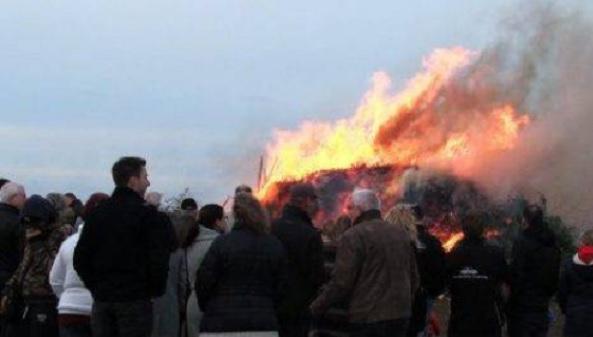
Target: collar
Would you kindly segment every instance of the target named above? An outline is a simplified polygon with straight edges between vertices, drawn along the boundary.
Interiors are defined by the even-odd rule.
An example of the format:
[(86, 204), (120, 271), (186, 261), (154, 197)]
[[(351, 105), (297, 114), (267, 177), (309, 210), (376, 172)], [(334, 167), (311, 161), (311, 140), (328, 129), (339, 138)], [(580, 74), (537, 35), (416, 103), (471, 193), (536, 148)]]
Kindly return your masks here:
[(17, 208), (9, 204), (5, 203), (0, 203), (0, 210), (5, 210), (12, 213), (16, 215), (18, 215), (20, 214), (20, 210)]
[(122, 198), (135, 200), (144, 203), (144, 199), (137, 193), (135, 191), (128, 187), (116, 187), (113, 192), (112, 195), (113, 198)]
[(369, 210), (364, 212), (360, 214), (360, 216), (356, 218), (353, 224), (356, 225), (365, 222), (373, 220), (380, 220), (382, 219), (380, 210)]
[(297, 207), (293, 205), (286, 205), (283, 210), (283, 217), (295, 217), (299, 219), (304, 222), (313, 226), (312, 220), (308, 214), (308, 213), (298, 207)]

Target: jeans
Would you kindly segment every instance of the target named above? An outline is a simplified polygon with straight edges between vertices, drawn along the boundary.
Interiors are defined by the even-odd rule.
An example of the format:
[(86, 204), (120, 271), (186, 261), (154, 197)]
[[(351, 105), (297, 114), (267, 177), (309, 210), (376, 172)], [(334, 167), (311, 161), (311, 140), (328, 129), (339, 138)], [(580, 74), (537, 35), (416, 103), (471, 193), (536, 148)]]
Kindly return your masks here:
[(302, 315), (302, 318), (290, 318), (292, 319), (280, 318), (279, 321), (280, 328), (279, 331), (279, 337), (307, 337), (311, 328), (312, 320), (306, 315)]
[(549, 326), (549, 314), (546, 310), (541, 312), (529, 312), (518, 314), (514, 314), (508, 317), (508, 333), (510, 337), (547, 337)]
[(351, 330), (350, 337), (404, 337), (406, 336), (409, 319), (405, 318), (406, 319), (401, 319), (377, 322), (369, 323), (357, 323), (351, 324)]
[(152, 331), (153, 319), (152, 302), (149, 300), (139, 300), (141, 301), (111, 303), (107, 302), (95, 302), (93, 305), (91, 321), (91, 326), (94, 337), (150, 337)]
[(60, 326), (59, 331), (59, 336), (62, 337), (91, 337), (92, 335), (91, 328), (90, 324), (74, 324), (76, 325)]
[(55, 301), (37, 301), (33, 302), (25, 302), (26, 308), (23, 320), (15, 324), (8, 324), (3, 332), (3, 336), (10, 337), (58, 337), (57, 312)]

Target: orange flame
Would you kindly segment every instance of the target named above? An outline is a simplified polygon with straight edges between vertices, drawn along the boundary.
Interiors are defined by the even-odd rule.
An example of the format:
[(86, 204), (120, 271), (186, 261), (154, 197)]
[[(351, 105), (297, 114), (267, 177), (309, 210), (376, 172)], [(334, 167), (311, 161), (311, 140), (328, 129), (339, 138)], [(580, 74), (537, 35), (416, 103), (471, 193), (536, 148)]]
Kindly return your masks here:
[(462, 71), (472, 64), (478, 54), (459, 47), (448, 49), (437, 49), (423, 62), (424, 70), (409, 81), (404, 89), (398, 94), (390, 94), (391, 81), (387, 74), (381, 72), (374, 74), (372, 88), (365, 94), (361, 104), (352, 117), (332, 122), (305, 121), (298, 131), (275, 131), (274, 141), (266, 147), (266, 178), (258, 193), (259, 197), (266, 199), (275, 183), (287, 180), (298, 180), (318, 171), (336, 169), (345, 169), (358, 165), (398, 165), (402, 166), (417, 165), (450, 168), (456, 165), (459, 172), (493, 151), (503, 151), (512, 148), (517, 140), (520, 130), (530, 122), (527, 116), (519, 116), (511, 104), (492, 103), (466, 108), (454, 101), (464, 99), (456, 97), (455, 90), (448, 87)]

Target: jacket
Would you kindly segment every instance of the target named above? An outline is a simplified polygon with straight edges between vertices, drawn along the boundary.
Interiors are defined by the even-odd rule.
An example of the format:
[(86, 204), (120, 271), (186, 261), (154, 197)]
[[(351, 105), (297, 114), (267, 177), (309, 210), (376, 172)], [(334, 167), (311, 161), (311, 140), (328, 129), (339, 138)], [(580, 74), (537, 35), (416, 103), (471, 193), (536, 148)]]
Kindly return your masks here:
[(198, 271), (195, 287), (200, 307), (204, 313), (200, 331), (214, 333), (227, 332), (278, 331), (279, 327), (276, 315), (276, 309), (282, 297), (282, 293), (286, 280), (286, 268), (284, 251), (280, 242), (271, 235), (257, 234), (236, 224), (234, 229), (228, 234), (220, 236), (213, 242)]
[(309, 315), (309, 306), (317, 294), (326, 277), (324, 268), (323, 253), (323, 247), (320, 233), (315, 228), (310, 218), (305, 211), (288, 204), (283, 210), (283, 215), (272, 224), (272, 234), (278, 238), (286, 251), (289, 269), (289, 275), (285, 298), (279, 309), (279, 316), (281, 320), (298, 320)]
[(562, 311), (566, 316), (564, 328), (564, 335), (568, 337), (586, 337), (591, 336), (593, 329), (593, 264), (585, 264), (576, 255), (564, 262), (560, 279), (558, 295), (558, 300)]
[(72, 314), (90, 316), (92, 307), (93, 301), (90, 291), (86, 288), (73, 267), (73, 260), (74, 250), (80, 236), (80, 232), (71, 236), (63, 242), (55, 259), (50, 272), (49, 281), (53, 290), (55, 295), (59, 298), (58, 311), (61, 314)]
[(322, 293), (312, 304), (312, 311), (317, 315), (326, 312), (329, 307), (345, 299), (349, 301), (349, 322), (354, 323), (369, 323), (407, 318), (411, 317), (411, 310), (413, 295), (418, 287), (419, 281), (414, 253), (409, 236), (405, 230), (381, 220), (379, 211), (370, 211), (365, 213), (355, 222), (355, 226), (344, 233), (338, 245), (335, 269), (332, 279)]
[(560, 251), (556, 244), (555, 236), (548, 228), (535, 229), (530, 227), (525, 230), (513, 244), (511, 267), (511, 293), (509, 307), (511, 315), (529, 312), (547, 312), (550, 299), (556, 292), (558, 287), (561, 257)]
[(158, 298), (153, 301), (153, 324), (152, 337), (174, 337), (180, 335), (180, 314), (182, 307), (185, 303), (186, 284), (185, 281), (181, 276), (185, 270), (185, 263), (183, 250), (179, 249), (170, 254), (169, 263), (169, 269), (166, 290), (164, 295)]
[(170, 229), (156, 210), (146, 205), (143, 199), (132, 189), (117, 187), (111, 197), (103, 202), (89, 215), (75, 250), (74, 259), (74, 267), (96, 301), (107, 302), (121, 302), (143, 300), (159, 297), (164, 294), (167, 281), (171, 241)]
[(444, 250), (439, 240), (430, 234), (428, 232), (424, 227), (418, 227), (417, 262), (420, 278), (421, 285), (429, 298), (435, 298), (442, 294), (444, 290), (446, 281), (446, 259)]
[(183, 273), (180, 277), (188, 282), (190, 294), (187, 303), (187, 315), (186, 320), (188, 337), (198, 337), (200, 329), (200, 325), (203, 314), (200, 310), (198, 305), (198, 301), (195, 289), (195, 284), (197, 276), (197, 272), (202, 263), (204, 258), (212, 243), (219, 235), (217, 231), (201, 226), (200, 228), (200, 232), (190, 247), (186, 248), (185, 253), (186, 269), (184, 268)]
[(20, 213), (18, 209), (10, 205), (4, 203), (0, 203), (0, 291), (2, 291), (4, 285), (10, 278), (18, 267), (21, 257), (23, 247), (24, 233), (21, 228), (19, 215)]
[(464, 239), (447, 257), (447, 266), (448, 284), (451, 296), (451, 309), (448, 336), (500, 336), (503, 322), (501, 300), (501, 286), (508, 277), (508, 268), (502, 251), (496, 247), (486, 244), (484, 240), (474, 240)]

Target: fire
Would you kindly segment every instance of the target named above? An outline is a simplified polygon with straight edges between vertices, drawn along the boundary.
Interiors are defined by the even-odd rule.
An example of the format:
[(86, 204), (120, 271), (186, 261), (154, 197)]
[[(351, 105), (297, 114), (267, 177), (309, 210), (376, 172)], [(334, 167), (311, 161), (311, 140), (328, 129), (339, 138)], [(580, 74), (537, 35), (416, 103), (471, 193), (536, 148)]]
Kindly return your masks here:
[[(460, 241), (464, 239), (464, 235), (462, 232), (458, 232), (449, 236), (442, 244), (443, 249), (448, 253), (452, 251), (457, 245)], [(500, 236), (500, 232), (497, 229), (487, 230), (484, 236), (487, 240), (489, 240), (497, 237)]]
[[(512, 102), (504, 102), (490, 97), (487, 90), (483, 90), (473, 82), (482, 80), (470, 70), (479, 53), (457, 47), (448, 49), (437, 49), (423, 61), (423, 70), (411, 79), (400, 93), (391, 94), (391, 80), (387, 74), (380, 72), (373, 76), (371, 89), (366, 93), (360, 105), (352, 117), (331, 122), (305, 121), (297, 131), (275, 131), (274, 141), (268, 145), (266, 151), (265, 176), (258, 193), (259, 197), (265, 200), (274, 197), (274, 185), (279, 182), (302, 179), (320, 171), (346, 169), (362, 165), (369, 167), (378, 166), (393, 166), (402, 167), (418, 165), (424, 167), (447, 168), (460, 174), (475, 163), (495, 152), (514, 148), (521, 130), (530, 123), (528, 117), (517, 112)], [(467, 80), (467, 73), (473, 76)]]

